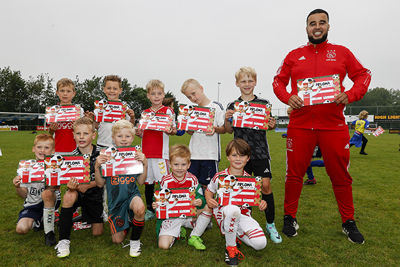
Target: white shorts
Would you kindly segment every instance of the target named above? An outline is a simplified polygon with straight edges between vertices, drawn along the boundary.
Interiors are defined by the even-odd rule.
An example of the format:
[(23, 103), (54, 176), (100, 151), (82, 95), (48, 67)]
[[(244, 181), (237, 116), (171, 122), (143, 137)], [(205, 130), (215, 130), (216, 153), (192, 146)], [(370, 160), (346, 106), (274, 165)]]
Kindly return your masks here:
[[(259, 224), (255, 219), (250, 216), (240, 214), (237, 232), (237, 235), (240, 236), (247, 232), (255, 230), (259, 230), (263, 231)], [(222, 234), (225, 234), (224, 225), (224, 218), (225, 220), (223, 213), (224, 206), (217, 206), (219, 207), (213, 209), (213, 213), (219, 227)]]
[(145, 181), (146, 184), (153, 184), (161, 181), (162, 177), (165, 175), (169, 174), (169, 164), (168, 160), (164, 159), (156, 158), (151, 158), (147, 159), (148, 162), (147, 177)]
[(190, 224), (192, 220), (192, 218), (184, 218), (186, 219), (179, 218), (176, 218), (172, 219), (167, 219), (162, 222), (160, 229), (159, 236), (172, 236), (176, 238), (180, 236), (180, 228), (185, 224)]

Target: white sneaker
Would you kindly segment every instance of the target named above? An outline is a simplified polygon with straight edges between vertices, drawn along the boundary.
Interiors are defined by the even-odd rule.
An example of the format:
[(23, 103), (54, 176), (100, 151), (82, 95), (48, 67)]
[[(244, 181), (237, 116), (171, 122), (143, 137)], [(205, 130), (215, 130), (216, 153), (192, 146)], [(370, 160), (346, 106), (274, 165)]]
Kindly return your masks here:
[(66, 257), (70, 255), (70, 240), (64, 239), (62, 241), (61, 239), (55, 247), (56, 251), (57, 249), (57, 256), (58, 258), (62, 258)]
[(141, 245), (140, 240), (130, 240), (130, 254), (128, 254), (132, 257), (138, 257), (141, 253)]

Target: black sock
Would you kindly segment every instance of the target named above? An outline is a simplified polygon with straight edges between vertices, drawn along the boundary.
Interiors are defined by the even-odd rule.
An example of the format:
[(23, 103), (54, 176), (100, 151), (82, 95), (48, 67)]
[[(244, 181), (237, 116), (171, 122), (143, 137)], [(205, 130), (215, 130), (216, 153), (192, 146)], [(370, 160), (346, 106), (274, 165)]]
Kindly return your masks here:
[(153, 210), (152, 205), (154, 192), (155, 184), (145, 184), (145, 197), (146, 201), (147, 209), (153, 212), (154, 212), (154, 208)]
[(72, 225), (72, 219), (74, 210), (72, 206), (71, 208), (61, 208), (60, 218), (59, 223), (59, 240), (66, 239), (70, 240), (70, 236)]
[(132, 230), (130, 240), (139, 240), (143, 230), (144, 226), (144, 221), (138, 221), (134, 219), (132, 221)]
[(266, 201), (267, 203), (267, 210), (266, 208), (265, 213), (266, 219), (268, 224), (270, 224), (274, 222), (275, 215), (275, 211), (274, 202), (273, 193), (271, 193), (267, 195), (262, 193), (262, 199)]

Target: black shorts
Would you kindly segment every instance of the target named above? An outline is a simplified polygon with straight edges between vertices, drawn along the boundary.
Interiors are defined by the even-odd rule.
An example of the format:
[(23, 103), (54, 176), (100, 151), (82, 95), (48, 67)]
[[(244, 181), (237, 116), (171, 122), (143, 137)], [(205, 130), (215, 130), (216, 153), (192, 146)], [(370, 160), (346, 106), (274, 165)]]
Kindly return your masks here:
[(78, 207), (80, 206), (82, 209), (82, 220), (87, 222), (88, 223), (103, 223), (103, 201), (95, 200), (85, 196), (85, 194), (78, 192), (78, 199), (73, 206), (74, 210)]
[(211, 180), (218, 171), (218, 161), (212, 160), (191, 160), (191, 165), (188, 171), (194, 175), (195, 175), (201, 185), (207, 185), (209, 184)]
[(264, 159), (260, 160), (249, 160), (244, 169), (247, 173), (253, 176), (260, 176), (264, 178), (266, 177), (272, 179), (272, 177), (270, 165), (270, 159)]

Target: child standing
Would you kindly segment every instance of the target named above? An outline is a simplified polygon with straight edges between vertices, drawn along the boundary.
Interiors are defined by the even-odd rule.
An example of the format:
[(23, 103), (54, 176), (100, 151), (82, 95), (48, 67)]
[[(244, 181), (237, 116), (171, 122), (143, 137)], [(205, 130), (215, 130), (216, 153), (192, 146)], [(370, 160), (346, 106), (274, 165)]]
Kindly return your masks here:
[(350, 139), (350, 147), (354, 145), (357, 147), (361, 147), (360, 154), (365, 155), (369, 155), (365, 152), (365, 148), (367, 144), (368, 140), (364, 135), (364, 131), (367, 129), (371, 129), (367, 127), (369, 127), (369, 121), (367, 120), (368, 116), (368, 111), (364, 110), (359, 113), (359, 120), (356, 120), (352, 122), (352, 126), (353, 124), (355, 128), (354, 136)]
[(189, 172), (194, 174), (203, 188), (205, 190), (211, 179), (218, 170), (218, 163), (221, 157), (220, 146), (220, 138), (219, 134), (225, 133), (224, 122), (224, 113), (222, 105), (218, 102), (210, 100), (204, 93), (204, 89), (196, 79), (187, 79), (182, 86), (181, 91), (191, 102), (200, 106), (211, 108), (215, 109), (214, 126), (213, 131), (207, 134), (190, 131), (187, 133), (192, 135), (189, 145), (190, 150), (192, 154), (191, 157), (191, 162)]
[[(225, 262), (231, 266), (237, 266), (240, 258), (244, 256), (238, 249), (236, 245), (236, 238), (242, 241), (249, 246), (257, 250), (265, 248), (267, 241), (263, 231), (256, 220), (252, 218), (250, 209), (233, 205), (219, 206), (214, 196), (217, 192), (219, 187), (219, 175), (249, 176), (249, 174), (243, 169), (250, 159), (251, 149), (249, 145), (242, 139), (234, 139), (227, 144), (226, 153), (230, 166), (226, 169), (216, 174), (208, 185), (205, 195), (208, 207), (213, 209), (213, 213), (220, 228), (221, 233), (225, 234), (226, 245), (225, 256)], [(266, 209), (267, 205), (266, 201), (262, 200), (258, 207), (262, 211)]]
[[(25, 199), (23, 207), (24, 207), (20, 212), (18, 222), (16, 228), (16, 232), (19, 234), (25, 234), (34, 227), (39, 228), (42, 223), (43, 215), (43, 210), (44, 204), (41, 195), (45, 187), (45, 183), (41, 182), (26, 184), (21, 184), (21, 176), (16, 176), (13, 180), (17, 195)], [(52, 136), (45, 134), (38, 134), (34, 140), (34, 144), (31, 151), (35, 154), (36, 160), (44, 160), (45, 156), (54, 153), (54, 140)], [(57, 200), (56, 207), (58, 208), (61, 200)]]
[[(184, 145), (174, 145), (170, 150), (169, 157), (171, 168), (171, 173), (163, 177), (160, 184), (162, 189), (183, 188), (189, 188), (191, 187), (196, 188), (196, 198), (193, 202), (193, 205), (200, 208), (205, 206), (205, 199), (199, 191), (200, 187), (196, 177), (188, 171), (191, 164), (190, 161), (190, 151), (188, 147)], [(169, 249), (173, 244), (176, 238), (180, 237), (180, 230), (182, 226), (193, 228), (193, 218), (174, 218), (172, 219), (167, 219), (162, 221), (159, 234), (158, 244), (160, 248)], [(204, 250), (206, 249), (201, 238), (200, 238), (208, 224), (211, 215), (210, 212), (206, 218), (200, 213), (190, 237), (187, 243), (199, 250)], [(154, 210), (159, 206), (155, 201), (153, 205)]]
[[(267, 220), (266, 230), (271, 239), (274, 243), (281, 243), (282, 239), (277, 230), (274, 223), (275, 215), (274, 199), (271, 187), (271, 181), (272, 177), (271, 170), (269, 149), (267, 140), (266, 131), (262, 130), (249, 129), (245, 128), (232, 127), (231, 118), (233, 117), (234, 109), (234, 102), (228, 104), (225, 119), (225, 128), (226, 132), (230, 133), (234, 132), (234, 138), (240, 138), (246, 141), (251, 146), (251, 158), (244, 168), (247, 173), (262, 177), (262, 199), (266, 201), (267, 205), (267, 209), (265, 210), (266, 222)], [(250, 67), (242, 67), (235, 73), (236, 85), (241, 90), (241, 95), (238, 99), (238, 101), (253, 101), (260, 102), (264, 104), (269, 104), (269, 101), (264, 99), (258, 98), (254, 93), (254, 89), (257, 83), (257, 75), (255, 70)], [(269, 129), (272, 129), (277, 125), (275, 120), (271, 115), (268, 125)]]
[[(169, 135), (173, 135), (176, 134), (176, 128), (174, 124), (169, 132), (165, 132), (152, 130), (138, 130), (137, 135), (142, 137), (142, 150), (148, 160), (148, 164), (147, 177), (145, 183), (145, 196), (147, 209), (145, 217), (145, 220), (149, 220), (155, 217), (154, 210), (152, 206), (155, 183), (160, 182), (162, 177), (168, 173), (169, 167), (168, 163), (169, 151)], [(147, 96), (151, 103), (151, 107), (143, 111), (148, 112), (167, 114), (174, 117), (175, 114), (172, 108), (164, 106), (162, 103), (165, 97), (164, 84), (159, 80), (151, 80), (146, 84)]]
[(103, 188), (97, 187), (95, 180), (95, 165), (96, 159), (99, 153), (96, 149), (96, 146), (92, 144), (96, 136), (95, 124), (89, 117), (83, 117), (74, 122), (73, 128), (74, 130), (74, 138), (77, 144), (76, 148), (72, 153), (72, 155), (79, 155), (86, 154), (90, 155), (90, 172), (91, 180), (89, 184), (79, 184), (75, 178), (71, 178), (67, 185), (68, 189), (64, 194), (60, 216), (59, 227), (59, 241), (56, 247), (57, 253), (57, 257), (62, 258), (67, 257), (70, 253), (70, 237), (74, 210), (81, 205), (83, 220), (92, 225), (92, 232), (93, 236), (100, 236), (103, 232), (103, 220), (102, 216), (103, 210)]
[[(59, 154), (69, 154), (76, 148), (76, 144), (73, 135), (73, 131), (72, 127), (73, 123), (71, 120), (66, 122), (59, 122), (51, 123), (49, 127), (49, 132), (52, 136), (54, 133), (55, 145), (55, 152)], [(59, 98), (61, 106), (66, 105), (72, 105), (72, 99), (76, 96), (75, 86), (73, 81), (67, 78), (62, 78), (57, 83), (57, 89), (56, 93)], [(81, 109), (81, 113), (83, 116), (83, 109)]]
[[(103, 91), (108, 101), (121, 102), (120, 97), (121, 92), (122, 94), (123, 89), (121, 85), (122, 81), (120, 77), (116, 75), (109, 75), (104, 77), (104, 84)], [(110, 122), (101, 122), (98, 126), (98, 130), (97, 149), (99, 150), (103, 148), (106, 148), (113, 145), (112, 140), (112, 135), (111, 130), (114, 124)], [(133, 109), (128, 109), (126, 113), (127, 113), (126, 119), (134, 124), (135, 119), (135, 115)]]
[[(147, 160), (144, 154), (137, 150), (135, 158), (143, 163), (143, 173), (139, 175), (123, 175), (102, 177), (100, 168), (102, 164), (111, 159), (105, 155), (98, 155), (95, 166), (95, 180), (98, 187), (102, 187), (106, 184), (107, 195), (108, 199), (109, 215), (108, 222), (109, 220), (112, 236), (113, 243), (120, 243), (124, 240), (130, 226), (132, 223), (132, 230), (130, 238), (130, 257), (138, 257), (141, 253), (140, 237), (144, 227), (144, 219), (145, 207), (140, 195), (137, 184), (143, 184), (147, 175)], [(112, 130), (112, 138), (116, 146), (130, 146), (134, 139), (135, 131), (132, 124), (126, 120), (120, 120), (113, 125)]]

